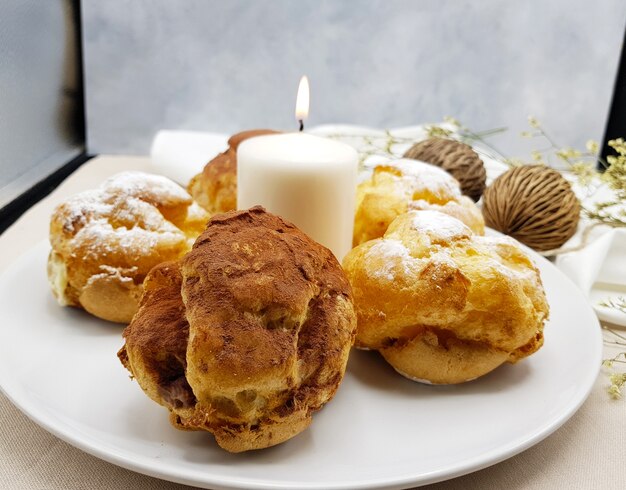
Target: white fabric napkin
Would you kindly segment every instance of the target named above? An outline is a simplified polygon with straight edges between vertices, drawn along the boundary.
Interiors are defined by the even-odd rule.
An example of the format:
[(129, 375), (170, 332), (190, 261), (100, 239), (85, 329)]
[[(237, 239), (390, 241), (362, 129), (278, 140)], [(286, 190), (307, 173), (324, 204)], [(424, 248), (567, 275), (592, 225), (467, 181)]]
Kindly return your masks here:
[(626, 327), (626, 314), (617, 307), (610, 307), (611, 303), (615, 305), (622, 303), (626, 306), (626, 229), (602, 227), (591, 242), (580, 250), (562, 254), (556, 260), (557, 267), (563, 272), (588, 296), (593, 307), (600, 319), (614, 324)]
[(173, 130), (161, 130), (156, 134), (151, 147), (151, 163), (154, 172), (168, 177), (185, 187), (193, 176), (200, 172), (206, 164), (215, 156), (227, 148), (227, 136), (223, 134), (193, 131)]

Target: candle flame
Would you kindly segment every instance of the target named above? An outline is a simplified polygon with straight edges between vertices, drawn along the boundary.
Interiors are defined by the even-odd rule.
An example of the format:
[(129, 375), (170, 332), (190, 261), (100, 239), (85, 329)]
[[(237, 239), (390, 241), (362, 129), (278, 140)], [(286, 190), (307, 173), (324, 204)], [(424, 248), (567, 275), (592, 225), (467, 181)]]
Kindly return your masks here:
[(297, 120), (301, 121), (305, 120), (308, 116), (309, 110), (309, 84), (307, 76), (303, 76), (300, 80), (299, 86), (297, 94), (296, 106), (295, 115)]

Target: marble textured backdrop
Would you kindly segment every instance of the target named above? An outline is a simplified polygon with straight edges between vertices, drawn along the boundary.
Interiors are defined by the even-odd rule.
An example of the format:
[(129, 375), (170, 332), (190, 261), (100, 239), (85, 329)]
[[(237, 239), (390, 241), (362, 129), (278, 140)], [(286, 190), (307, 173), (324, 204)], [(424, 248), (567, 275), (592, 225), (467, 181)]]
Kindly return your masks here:
[(623, 0), (527, 0), (521, 3), (502, 0), (363, 0), (359, 1), (271, 0), (244, 1), (169, 0), (83, 0), (86, 102), (89, 151), (99, 153), (147, 153), (152, 136), (159, 128), (208, 130), (228, 133), (252, 127), (296, 128), (293, 113), (297, 83), (301, 74), (308, 74), (311, 82), (311, 124), (342, 122), (379, 127), (393, 127), (440, 120), (445, 115), (453, 115), (476, 130), (506, 125), (512, 130), (494, 140), (510, 156), (524, 155), (529, 144), (518, 136), (530, 113), (540, 119), (563, 145), (583, 145), (588, 138), (602, 138), (625, 26), (626, 4)]

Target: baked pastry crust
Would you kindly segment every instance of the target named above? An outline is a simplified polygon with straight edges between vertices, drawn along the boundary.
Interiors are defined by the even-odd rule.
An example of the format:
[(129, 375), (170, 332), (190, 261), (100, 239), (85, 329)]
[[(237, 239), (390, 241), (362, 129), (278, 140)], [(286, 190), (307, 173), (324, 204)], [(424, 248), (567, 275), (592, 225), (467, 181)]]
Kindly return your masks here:
[(193, 177), (188, 185), (188, 191), (198, 203), (212, 215), (237, 209), (237, 149), (240, 143), (247, 139), (258, 136), (277, 133), (277, 131), (264, 129), (241, 132), (234, 135), (228, 140), (229, 148), (224, 152), (219, 154), (204, 167), (203, 171)]
[(358, 185), (353, 242), (353, 247), (374, 238), (382, 237), (390, 224), (396, 217), (411, 210), (436, 210), (455, 217), (463, 222), (478, 234), (484, 234), (484, 220), (480, 211), (473, 201), (462, 193), (458, 182), (447, 172), (433, 165), (410, 159), (402, 159), (375, 168), (371, 177)]
[(395, 218), (382, 238), (369, 241), (355, 248), (345, 257), (343, 265), (353, 288), (358, 318), (356, 346), (378, 350), (397, 371), (411, 379), (438, 384), (460, 383), (483, 375), (505, 362), (514, 363), (538, 350), (543, 343), (543, 325), (548, 316), (548, 306), (538, 270), (514, 240), (507, 237), (479, 237), (457, 219), (436, 211), (412, 211)]
[(305, 429), (311, 423), (311, 415), (332, 398), (343, 377), (356, 326), (356, 320), (349, 283), (333, 254), (289, 223), (259, 207), (244, 211), (225, 213), (214, 217), (189, 253), (178, 263), (162, 264), (151, 271), (145, 282), (145, 292), (138, 312), (124, 333), (126, 343), (118, 355), (149, 397), (169, 409), (171, 423), (179, 429), (211, 431), (221, 447), (232, 452), (263, 448), (283, 442)]
[(195, 239), (203, 230), (210, 216), (195, 203), (184, 189), (165, 177), (138, 172), (124, 172), (109, 178), (98, 189), (82, 192), (57, 206), (50, 219), (50, 242), (52, 246), (48, 261), (48, 277), (53, 293), (61, 305), (81, 307), (96, 316), (113, 322), (128, 323), (137, 309), (143, 289), (142, 283), (149, 270), (160, 262), (177, 259), (189, 250)]

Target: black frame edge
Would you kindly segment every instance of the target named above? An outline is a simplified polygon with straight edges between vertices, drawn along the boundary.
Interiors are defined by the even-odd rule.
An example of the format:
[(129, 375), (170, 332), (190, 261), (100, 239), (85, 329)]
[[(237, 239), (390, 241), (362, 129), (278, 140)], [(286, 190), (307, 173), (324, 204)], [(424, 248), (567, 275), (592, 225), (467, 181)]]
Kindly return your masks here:
[(616, 74), (612, 98), (600, 152), (602, 159), (598, 161), (597, 168), (601, 171), (605, 170), (605, 166), (603, 162), (606, 162), (608, 155), (614, 153), (612, 149), (608, 146), (608, 141), (622, 137), (626, 137), (626, 27), (622, 45), (620, 58)]
[(0, 209), (0, 235), (16, 221), (23, 214), (35, 204), (48, 195), (72, 173), (83, 164), (94, 156), (83, 152), (82, 153), (25, 192), (5, 206)]

